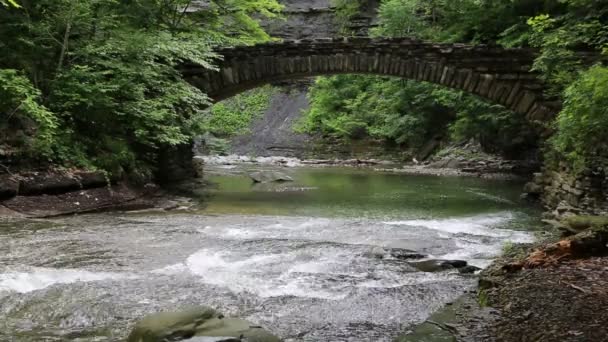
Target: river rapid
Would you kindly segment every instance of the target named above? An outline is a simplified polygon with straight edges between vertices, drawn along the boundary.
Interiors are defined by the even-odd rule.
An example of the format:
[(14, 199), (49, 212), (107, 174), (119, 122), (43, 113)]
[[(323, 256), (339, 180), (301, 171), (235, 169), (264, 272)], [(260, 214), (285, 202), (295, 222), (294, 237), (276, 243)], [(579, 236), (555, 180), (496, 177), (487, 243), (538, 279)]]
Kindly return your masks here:
[(375, 172), (369, 169), (341, 168), (284, 168), (295, 182), (276, 184), (254, 184), (245, 174), (253, 166), (216, 166), (209, 169), (206, 177), (216, 185), (205, 189), (193, 189), (198, 204), (194, 210), (182, 213), (168, 212), (107, 213), (42, 220), (3, 221), (0, 225), (0, 341), (123, 341), (134, 322), (146, 314), (198, 304), (211, 306), (228, 315), (241, 317), (261, 325), (288, 341), (390, 341), (413, 324), (423, 321), (433, 312), (475, 286), (475, 277), (460, 275), (455, 269), (432, 273), (422, 272), (394, 255), (407, 250), (442, 259), (461, 259), (480, 267), (486, 267), (507, 242), (531, 242), (534, 234), (528, 230), (538, 219), (539, 213), (518, 200), (521, 184), (472, 178), (420, 176)]

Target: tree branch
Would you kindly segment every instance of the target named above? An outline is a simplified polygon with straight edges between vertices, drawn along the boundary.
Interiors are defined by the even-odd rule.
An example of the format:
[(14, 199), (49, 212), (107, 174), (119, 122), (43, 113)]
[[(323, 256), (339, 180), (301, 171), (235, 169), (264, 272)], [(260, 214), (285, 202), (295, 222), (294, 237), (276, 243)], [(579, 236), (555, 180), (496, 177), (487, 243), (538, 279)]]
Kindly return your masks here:
[(60, 54), (58, 66), (57, 70), (60, 70), (62, 67), (64, 62), (65, 56), (68, 50), (69, 38), (70, 33), (71, 29), (71, 18), (70, 21), (67, 23), (66, 28), (64, 34), (61, 52)]
[(174, 25), (176, 27), (180, 24), (182, 20), (190, 6), (192, 2), (192, 0), (189, 0), (187, 4), (182, 11), (180, 15), (177, 19)]

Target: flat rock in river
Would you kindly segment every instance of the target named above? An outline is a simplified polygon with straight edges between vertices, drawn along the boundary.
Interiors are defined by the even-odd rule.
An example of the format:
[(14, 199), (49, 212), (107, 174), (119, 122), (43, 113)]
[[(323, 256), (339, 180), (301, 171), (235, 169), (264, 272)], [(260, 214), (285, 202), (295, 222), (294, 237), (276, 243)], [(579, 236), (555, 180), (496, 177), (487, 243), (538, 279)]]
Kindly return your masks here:
[(258, 183), (281, 182), (285, 182), (294, 181), (291, 177), (282, 172), (276, 171), (261, 171), (257, 172), (249, 173), (249, 177), (255, 182)]
[(233, 341), (264, 342), (280, 342), (279, 338), (271, 334), (262, 328), (242, 319), (234, 318), (226, 318), (220, 313), (208, 307), (194, 307), (178, 312), (165, 312), (149, 315), (136, 324), (128, 338), (128, 342), (153, 342), (176, 341)]

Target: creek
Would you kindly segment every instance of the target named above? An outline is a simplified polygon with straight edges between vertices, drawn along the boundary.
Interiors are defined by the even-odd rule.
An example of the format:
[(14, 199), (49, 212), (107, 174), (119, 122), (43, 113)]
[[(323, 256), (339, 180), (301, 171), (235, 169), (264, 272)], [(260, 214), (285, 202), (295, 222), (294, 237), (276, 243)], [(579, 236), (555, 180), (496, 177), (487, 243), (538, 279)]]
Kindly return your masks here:
[(0, 341), (122, 341), (136, 320), (149, 313), (200, 304), (214, 307), (228, 315), (241, 317), (261, 325), (288, 341), (389, 341), (413, 324), (424, 321), (430, 314), (475, 286), (476, 277), (461, 275), (455, 269), (429, 273), (420, 271), (398, 255), (406, 251), (414, 251), (430, 258), (467, 260), (471, 265), (486, 267), (507, 242), (531, 242), (535, 235), (529, 230), (539, 218), (539, 211), (518, 200), (522, 184), (505, 181), (384, 173), (362, 168), (282, 168), (295, 182), (272, 184), (254, 184), (245, 174), (255, 166), (212, 166), (205, 175), (215, 186), (194, 190), (197, 207), (185, 213), (169, 212), (105, 213), (42, 220), (0, 222)]

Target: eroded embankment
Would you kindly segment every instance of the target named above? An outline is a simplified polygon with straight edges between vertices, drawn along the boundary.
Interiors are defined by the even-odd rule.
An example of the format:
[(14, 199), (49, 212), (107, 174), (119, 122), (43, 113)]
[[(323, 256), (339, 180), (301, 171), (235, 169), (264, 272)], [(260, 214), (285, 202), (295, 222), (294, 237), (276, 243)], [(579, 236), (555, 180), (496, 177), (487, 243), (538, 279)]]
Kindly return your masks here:
[(107, 210), (141, 209), (151, 207), (161, 201), (157, 187), (153, 185), (141, 187), (132, 187), (116, 179), (110, 179), (105, 172), (87, 171), (56, 171), (27, 172), (0, 175), (0, 217), (48, 217), (71, 214)]

